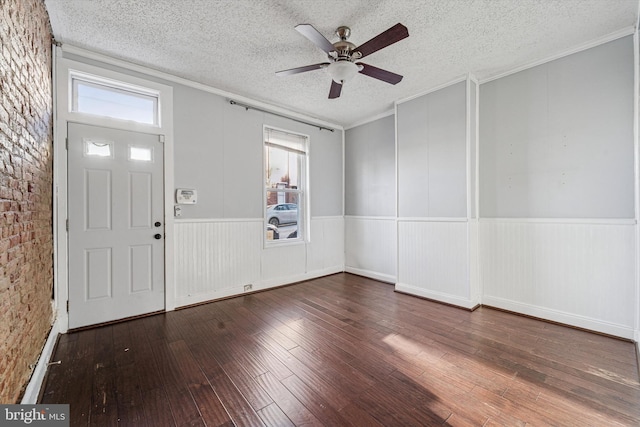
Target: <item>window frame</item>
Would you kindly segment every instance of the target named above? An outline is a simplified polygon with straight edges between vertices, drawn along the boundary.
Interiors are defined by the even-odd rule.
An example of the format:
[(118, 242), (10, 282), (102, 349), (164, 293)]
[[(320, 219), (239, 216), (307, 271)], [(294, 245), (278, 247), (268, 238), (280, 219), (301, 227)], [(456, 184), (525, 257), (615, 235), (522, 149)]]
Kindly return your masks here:
[[(160, 91), (145, 87), (80, 71), (70, 69), (68, 75), (68, 113), (72, 115), (78, 115), (88, 117), (92, 117), (99, 120), (113, 121), (123, 123), (131, 123), (139, 126), (157, 128), (162, 128), (162, 123), (161, 104), (162, 100)], [(112, 90), (117, 93), (128, 93), (135, 97), (144, 98), (151, 98), (155, 99), (153, 113), (153, 123), (132, 120), (80, 111), (76, 108), (78, 104), (77, 83), (84, 83), (88, 86), (100, 88), (104, 90)]]
[[(310, 219), (309, 196), (309, 168), (310, 136), (303, 133), (268, 125), (263, 125), (263, 141), (262, 145), (263, 155), (262, 179), (263, 195), (263, 239), (265, 248), (296, 244), (303, 244), (310, 241), (309, 228)], [(298, 188), (277, 188), (269, 187), (267, 180), (267, 147), (274, 148), (274, 145), (279, 145), (268, 141), (268, 130), (287, 134), (304, 139), (304, 150), (289, 149), (288, 151), (295, 152), (303, 157), (299, 163)], [(297, 228), (297, 237), (293, 238), (271, 240), (267, 238), (267, 230), (268, 224), (267, 207), (268, 193), (279, 192), (297, 194), (298, 219)], [(281, 204), (291, 204), (291, 202), (286, 201)], [(287, 151), (287, 147), (283, 145), (283, 149)]]

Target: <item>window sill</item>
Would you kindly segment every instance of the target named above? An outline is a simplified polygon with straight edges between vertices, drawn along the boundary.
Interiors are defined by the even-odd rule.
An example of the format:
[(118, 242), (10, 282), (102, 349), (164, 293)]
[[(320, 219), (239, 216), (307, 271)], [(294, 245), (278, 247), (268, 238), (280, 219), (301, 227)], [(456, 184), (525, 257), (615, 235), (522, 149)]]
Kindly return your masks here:
[(263, 248), (266, 249), (270, 249), (288, 246), (304, 245), (308, 242), (302, 239), (289, 239), (285, 240), (280, 240), (272, 241), (274, 240), (265, 241)]

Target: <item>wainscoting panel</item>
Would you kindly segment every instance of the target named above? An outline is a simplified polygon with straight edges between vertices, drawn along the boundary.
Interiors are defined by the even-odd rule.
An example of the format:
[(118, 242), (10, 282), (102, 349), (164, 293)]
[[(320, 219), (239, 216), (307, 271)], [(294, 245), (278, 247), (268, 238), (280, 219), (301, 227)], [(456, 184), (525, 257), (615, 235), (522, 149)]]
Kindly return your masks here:
[(468, 221), (469, 233), (468, 237), (469, 245), (469, 283), (472, 307), (476, 307), (482, 303), (482, 292), (480, 272), (481, 268), (480, 264), (479, 231), (479, 222), (477, 218), (473, 218)]
[(395, 218), (380, 217), (346, 216), (345, 221), (345, 271), (389, 282), (395, 283), (397, 278), (397, 231)]
[(440, 220), (436, 221), (415, 219), (409, 220), (400, 219), (398, 228), (399, 254), (398, 282), (395, 288), (400, 291), (468, 308), (472, 308), (475, 304), (471, 297), (471, 291), (469, 281), (469, 248), (468, 225), (467, 221), (456, 221)]
[(287, 279), (292, 277), (296, 278), (301, 277), (306, 273), (306, 251), (304, 242), (296, 244), (289, 244), (273, 246), (263, 249), (261, 256), (261, 281), (266, 281), (274, 285), (288, 283)]
[(582, 221), (559, 223), (530, 220), (480, 220), (480, 254), (484, 304), (627, 338), (633, 339), (635, 305), (635, 224), (622, 222), (590, 223)]
[(316, 272), (331, 271), (332, 274), (337, 270), (344, 271), (344, 219), (341, 215), (340, 217), (317, 217), (311, 219), (311, 231), (310, 242), (307, 246), (307, 272), (311, 273)]
[(251, 291), (259, 290), (344, 271), (344, 221), (342, 217), (320, 217), (311, 220), (311, 243), (288, 243), (263, 247), (264, 222), (260, 219), (219, 220), (181, 220), (175, 222), (175, 249), (176, 307), (245, 293), (245, 285), (251, 285)]
[(244, 221), (212, 221), (176, 222), (174, 227), (175, 235), (175, 244), (176, 306), (180, 306), (222, 297), (242, 292), (245, 284), (251, 284), (260, 279), (263, 224), (262, 220)]

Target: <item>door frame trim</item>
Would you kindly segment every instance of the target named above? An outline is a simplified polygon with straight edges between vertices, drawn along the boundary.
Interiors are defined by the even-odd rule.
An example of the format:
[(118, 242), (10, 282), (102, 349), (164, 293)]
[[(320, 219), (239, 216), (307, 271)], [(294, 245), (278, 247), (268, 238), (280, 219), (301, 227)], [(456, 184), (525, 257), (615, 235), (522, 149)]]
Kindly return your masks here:
[[(69, 272), (68, 235), (66, 228), (68, 201), (68, 188), (67, 175), (68, 169), (66, 143), (69, 123), (79, 123), (110, 128), (164, 136), (164, 163), (163, 167), (165, 242), (164, 259), (165, 311), (175, 310), (174, 224), (173, 211), (174, 165), (173, 92), (173, 87), (126, 74), (128, 70), (114, 71), (108, 68), (114, 68), (106, 64), (102, 67), (91, 65), (65, 58), (61, 48), (54, 46), (53, 107), (54, 120), (53, 205), (54, 261), (54, 310), (61, 334), (69, 331), (69, 319), (67, 309), (69, 298)], [(73, 71), (85, 73), (155, 90), (160, 93), (160, 125), (149, 125), (71, 112), (69, 107), (71, 93), (70, 76)]]

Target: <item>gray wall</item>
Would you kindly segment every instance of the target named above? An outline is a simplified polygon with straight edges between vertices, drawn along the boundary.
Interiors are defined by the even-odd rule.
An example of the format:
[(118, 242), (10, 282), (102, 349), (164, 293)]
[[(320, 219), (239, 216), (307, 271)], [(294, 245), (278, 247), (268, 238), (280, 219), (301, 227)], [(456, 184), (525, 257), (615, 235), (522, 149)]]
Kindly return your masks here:
[(633, 87), (633, 38), (629, 36), (484, 84), (480, 85), (480, 212), (482, 217), (585, 218), (634, 218)]
[(346, 215), (359, 216), (395, 216), (395, 145), (394, 116), (392, 115), (345, 131), (345, 209)]
[(342, 136), (340, 131), (332, 132), (273, 115), (232, 105), (224, 98), (217, 95), (181, 86), (174, 86), (175, 143), (174, 148), (176, 187), (196, 188), (198, 192), (198, 205), (183, 205), (183, 218), (259, 218), (263, 216), (263, 124), (303, 134), (309, 136), (309, 183), (311, 216), (342, 216)]
[(398, 200), (400, 217), (467, 217), (466, 148), (466, 83), (463, 81), (398, 105), (397, 114), (398, 144)]
[(470, 208), (469, 210), (471, 218), (478, 218), (477, 208), (476, 210), (477, 199), (476, 190), (477, 182), (476, 178), (477, 174), (477, 126), (478, 122), (477, 99), (478, 85), (474, 83), (469, 85), (469, 102), (470, 106), (469, 115), (470, 127), (469, 131), (470, 135), (469, 157), (470, 161), (469, 169), (470, 179), (470, 186), (469, 190), (470, 196), (468, 200), (470, 201)]
[(198, 192), (198, 203), (194, 205), (182, 205), (182, 218), (261, 218), (263, 214), (263, 124), (304, 134), (310, 136), (310, 164), (309, 168), (311, 216), (343, 216), (343, 173), (342, 132), (338, 130), (332, 132), (274, 115), (231, 105), (225, 98), (215, 94), (71, 54), (64, 54), (67, 58), (168, 85), (173, 87), (174, 109), (174, 181), (176, 188), (195, 188)]
[(262, 173), (262, 113), (231, 106), (223, 97), (184, 86), (174, 86), (174, 162), (175, 184), (177, 188), (194, 188), (198, 190), (198, 203), (194, 205), (183, 205), (182, 209), (184, 218), (254, 218), (262, 216), (262, 190), (260, 186)]

